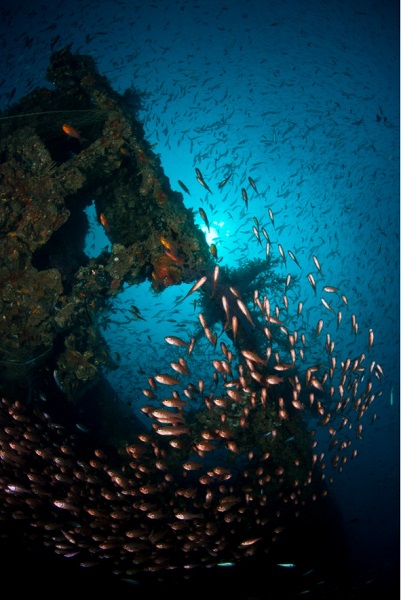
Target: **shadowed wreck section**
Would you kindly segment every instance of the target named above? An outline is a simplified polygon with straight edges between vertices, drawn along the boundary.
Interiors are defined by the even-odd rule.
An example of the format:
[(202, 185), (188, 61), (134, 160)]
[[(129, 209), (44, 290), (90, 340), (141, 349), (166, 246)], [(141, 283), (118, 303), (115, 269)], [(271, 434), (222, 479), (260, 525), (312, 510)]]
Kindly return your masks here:
[[(176, 283), (193, 281), (209, 265), (211, 256), (203, 234), (195, 224), (193, 212), (184, 206), (182, 194), (172, 190), (156, 155), (145, 138), (143, 127), (135, 115), (140, 103), (140, 94), (131, 88), (121, 96), (111, 88), (106, 78), (98, 74), (92, 57), (73, 54), (66, 48), (52, 55), (47, 77), (55, 89), (37, 88), (1, 117), (0, 166), (1, 184), (0, 225), (1, 229), (0, 252), (4, 259), (0, 268), (1, 282), (0, 362), (4, 369), (3, 381), (12, 381), (15, 367), (29, 379), (32, 365), (36, 366), (43, 356), (50, 357), (62, 390), (71, 399), (76, 398), (87, 385), (97, 380), (100, 365), (113, 366), (105, 344), (95, 325), (97, 312), (127, 284), (136, 284), (149, 280), (156, 292)], [(90, 261), (83, 251), (89, 224), (84, 209), (94, 201), (99, 220), (113, 246)]]

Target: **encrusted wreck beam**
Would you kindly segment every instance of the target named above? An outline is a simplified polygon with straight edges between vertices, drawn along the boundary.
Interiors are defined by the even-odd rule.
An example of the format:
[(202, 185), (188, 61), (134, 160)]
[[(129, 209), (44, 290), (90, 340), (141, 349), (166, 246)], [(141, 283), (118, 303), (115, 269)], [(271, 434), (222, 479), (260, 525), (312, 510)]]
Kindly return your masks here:
[[(73, 55), (68, 46), (52, 55), (46, 76), (55, 88), (38, 88), (25, 97), (0, 118), (0, 225), (2, 233), (0, 251), (3, 258), (0, 268), (0, 334), (2, 341), (0, 360), (5, 365), (25, 365), (49, 349), (61, 386), (72, 399), (82, 386), (96, 379), (101, 365), (112, 366), (96, 326), (96, 311), (102, 308), (110, 297), (119, 293), (124, 283), (135, 284), (148, 280), (157, 292), (175, 283), (194, 281), (214, 264), (203, 233), (195, 224), (193, 211), (185, 207), (182, 194), (172, 190), (158, 158), (145, 138), (143, 127), (136, 115), (140, 102), (140, 94), (131, 88), (121, 95), (114, 91), (106, 78), (98, 74), (94, 60), (89, 56)], [(83, 252), (88, 225), (84, 209), (94, 200), (99, 219), (112, 245), (112, 250), (90, 260)]]

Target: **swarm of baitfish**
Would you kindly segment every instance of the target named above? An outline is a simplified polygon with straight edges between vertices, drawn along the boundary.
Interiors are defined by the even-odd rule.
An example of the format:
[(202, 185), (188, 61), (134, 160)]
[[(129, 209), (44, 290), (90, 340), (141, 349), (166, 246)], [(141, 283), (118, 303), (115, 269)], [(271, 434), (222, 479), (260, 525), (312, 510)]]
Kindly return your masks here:
[[(12, 522), (26, 522), (26, 537), (86, 567), (106, 566), (118, 576), (144, 577), (155, 572), (162, 578), (171, 572), (181, 573), (269, 552), (285, 529), (308, 508), (327, 494), (327, 480), (357, 454), (356, 442), (362, 437), (362, 418), (380, 391), (374, 390), (383, 373), (379, 364), (363, 355), (337, 362), (329, 336), (325, 342), (326, 361), (306, 366), (304, 350), (308, 340), (289, 328), (271, 307), (268, 298), (255, 290), (252, 309), (243, 302), (240, 290), (231, 286), (220, 299), (225, 317), (224, 328), (235, 345), (215, 339), (202, 312), (198, 316), (203, 332), (202, 339), (186, 339), (170, 334), (164, 342), (178, 353), (167, 371), (150, 376), (141, 410), (149, 421), (131, 442), (116, 451), (104, 447), (82, 429), (61, 421), (37, 404), (27, 406), (18, 401), (2, 400), (0, 450), (2, 467), (0, 477), (1, 517)], [(211, 346), (216, 357), (205, 367), (212, 376), (213, 386), (191, 373), (188, 363), (203, 343)], [(219, 266), (211, 275), (200, 278), (187, 294), (218, 288)], [(265, 339), (264, 347), (245, 347), (249, 336), (242, 333), (247, 326), (261, 331)], [(373, 331), (368, 330), (367, 352), (373, 348)], [(320, 336), (321, 324), (313, 335)]]

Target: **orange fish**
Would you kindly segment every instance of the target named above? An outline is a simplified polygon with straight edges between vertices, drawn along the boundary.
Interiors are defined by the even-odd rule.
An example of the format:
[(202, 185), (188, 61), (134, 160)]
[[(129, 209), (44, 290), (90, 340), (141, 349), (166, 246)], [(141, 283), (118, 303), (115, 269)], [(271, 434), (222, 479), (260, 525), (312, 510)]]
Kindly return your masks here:
[(204, 285), (207, 280), (207, 276), (203, 276), (194, 284), (184, 297), (177, 302), (176, 302), (175, 306), (176, 306), (182, 302), (190, 295), (196, 291), (201, 287)]
[(159, 374), (154, 377), (154, 378), (158, 383), (166, 385), (176, 385), (180, 383), (178, 379), (167, 374)]
[(211, 244), (210, 247), (210, 251), (212, 255), (215, 259), (218, 259), (218, 255), (217, 248), (215, 244)]
[(108, 220), (104, 214), (105, 213), (100, 213), (99, 218), (100, 222), (104, 228), (107, 233), (111, 232), (110, 231), (110, 226)]
[(190, 344), (184, 341), (180, 338), (176, 336), (166, 336), (165, 339), (166, 342), (172, 345), (184, 347), (188, 347), (189, 345)]
[(86, 140), (82, 138), (80, 133), (72, 126), (67, 124), (63, 124), (62, 127), (63, 132), (67, 134), (70, 137), (76, 139), (81, 143)]

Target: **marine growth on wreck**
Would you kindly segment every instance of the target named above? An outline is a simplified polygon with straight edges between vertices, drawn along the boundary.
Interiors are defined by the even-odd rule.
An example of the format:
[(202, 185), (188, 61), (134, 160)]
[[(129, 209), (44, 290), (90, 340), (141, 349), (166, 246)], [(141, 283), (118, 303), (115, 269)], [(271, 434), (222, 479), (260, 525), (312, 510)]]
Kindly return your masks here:
[[(348, 358), (335, 355), (335, 340), (323, 331), (323, 318), (309, 334), (297, 332), (303, 303), (288, 305), (288, 291), (302, 275), (292, 252), (274, 260), (269, 253), (269, 238), (258, 227), (254, 232), (261, 246), (261, 258), (229, 269), (219, 261), (195, 221), (193, 211), (185, 207), (183, 193), (173, 190), (136, 114), (141, 94), (132, 88), (120, 96), (97, 71), (93, 60), (64, 48), (52, 55), (47, 77), (53, 88), (37, 88), (0, 117), (0, 256), (0, 329), (1, 403), (0, 470), (1, 518), (21, 523), (24, 537), (32, 543), (43, 543), (85, 567), (105, 565), (118, 576), (144, 577), (156, 571), (161, 577), (268, 553), (294, 518), (326, 495), (325, 464), (339, 470), (358, 454), (354, 442), (361, 438), (364, 415), (380, 392), (381, 367), (371, 356), (373, 331), (366, 334), (366, 352)], [(166, 337), (159, 355), (169, 357), (164, 372), (147, 371), (148, 385), (136, 399), (137, 414), (118, 404), (106, 372), (120, 368), (101, 332), (100, 317), (126, 286), (136, 286), (146, 281), (161, 299), (166, 288), (188, 282), (193, 286), (181, 302), (196, 300), (197, 328)], [(84, 210), (92, 201), (112, 248), (91, 259), (83, 252), (88, 223)], [(340, 327), (346, 296), (335, 289), (324, 289), (331, 297), (327, 315)], [(89, 432), (75, 424), (82, 411), (92, 411), (95, 427)], [(283, 297), (281, 310), (269, 300), (274, 295)], [(207, 378), (190, 365), (195, 356)], [(286, 263), (287, 275), (278, 274), (278, 261)], [(316, 279), (309, 273), (312, 297), (316, 292)]]

